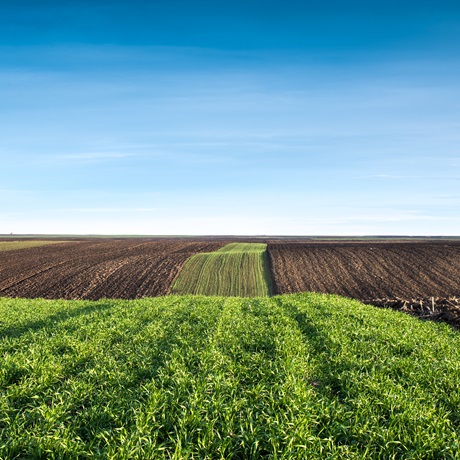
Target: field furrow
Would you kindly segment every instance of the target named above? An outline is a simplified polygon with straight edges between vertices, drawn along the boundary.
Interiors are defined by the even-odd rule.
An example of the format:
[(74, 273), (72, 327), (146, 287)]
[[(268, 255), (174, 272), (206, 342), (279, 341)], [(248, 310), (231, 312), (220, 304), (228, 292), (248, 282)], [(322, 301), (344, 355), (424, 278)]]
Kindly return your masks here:
[(401, 298), (453, 296), (460, 294), (460, 244), (456, 242), (387, 242), (377, 241), (355, 242), (290, 242), (270, 241), (267, 249), (274, 282), (275, 293), (289, 293), (310, 291), (343, 295), (364, 300), (375, 298)]
[(128, 239), (121, 240), (111, 239), (109, 240), (85, 240), (4, 252), (0, 252), (0, 296), (58, 299), (134, 298), (168, 294), (172, 283), (183, 265), (189, 257), (197, 253), (219, 249), (226, 242), (193, 240), (169, 239), (148, 240)]

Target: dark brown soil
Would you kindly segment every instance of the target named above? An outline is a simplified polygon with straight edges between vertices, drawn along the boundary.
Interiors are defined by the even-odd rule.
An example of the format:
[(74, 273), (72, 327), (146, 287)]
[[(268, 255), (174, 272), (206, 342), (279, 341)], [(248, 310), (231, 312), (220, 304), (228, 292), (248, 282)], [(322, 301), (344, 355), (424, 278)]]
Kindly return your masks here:
[[(460, 320), (460, 241), (393, 241), (389, 240), (371, 241), (290, 241), (268, 240), (268, 254), (274, 283), (274, 292), (278, 294), (310, 291), (343, 295), (375, 305), (405, 311), (423, 318), (446, 321), (458, 327)], [(195, 253), (215, 251), (235, 238), (200, 238), (194, 239), (167, 238), (147, 239), (89, 239), (0, 253), (0, 296), (59, 299), (135, 298), (168, 294), (172, 283), (188, 258)]]
[[(400, 309), (421, 317), (446, 321), (454, 325), (460, 324), (460, 307), (455, 299), (460, 297), (460, 241), (422, 242), (369, 241), (353, 242), (293, 242), (269, 241), (268, 252), (274, 283), (274, 291), (279, 294), (310, 291), (343, 295), (375, 305)], [(427, 309), (431, 305), (431, 310)]]
[(51, 299), (86, 299), (117, 298), (130, 299), (149, 296), (156, 296), (168, 294), (172, 283), (185, 262), (192, 255), (199, 252), (207, 252), (216, 250), (223, 246), (226, 242), (171, 239), (163, 239), (155, 241), (134, 239), (114, 240), (97, 240), (93, 239), (11, 251), (0, 253), (0, 297), (21, 297), (32, 298), (39, 297)]

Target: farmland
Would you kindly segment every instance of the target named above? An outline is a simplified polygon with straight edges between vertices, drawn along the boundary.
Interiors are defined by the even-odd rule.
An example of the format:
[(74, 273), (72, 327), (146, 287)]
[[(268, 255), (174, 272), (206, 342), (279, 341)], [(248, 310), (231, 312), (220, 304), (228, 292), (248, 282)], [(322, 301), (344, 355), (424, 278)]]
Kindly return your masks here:
[[(448, 297), (460, 294), (460, 242), (243, 240), (202, 238), (85, 239), (0, 252), (0, 458), (190, 459), (195, 458), (367, 458), (458, 459), (460, 436), (460, 334), (445, 324), (428, 323), (388, 309), (379, 309), (336, 295), (295, 292), (312, 291), (343, 295), (367, 301), (386, 298), (386, 304), (417, 306), (423, 301), (408, 304), (400, 299), (417, 297), (427, 303), (430, 296)], [(456, 325), (458, 308), (449, 322)]]
[(172, 282), (187, 259), (195, 253), (216, 250), (223, 246), (225, 242), (174, 239), (154, 240), (124, 239), (94, 240), (86, 240), (4, 252), (0, 252), (0, 296), (15, 297), (61, 299), (136, 298), (140, 297), (164, 295), (168, 293)]
[[(217, 237), (183, 238), (74, 238), (68, 242), (49, 240), (56, 244), (0, 252), (0, 296), (33, 298), (66, 299), (134, 298), (165, 295), (170, 293), (191, 294), (252, 296), (313, 291), (343, 295), (376, 305), (397, 309), (425, 318), (445, 321), (460, 328), (460, 241), (444, 239), (410, 240), (383, 239), (375, 240), (326, 240), (290, 238), (266, 239)], [(24, 244), (49, 242), (45, 239), (34, 241), (31, 237), (18, 242), (8, 241), (7, 237), (0, 244)], [(259, 250), (267, 243), (267, 252), (246, 251), (247, 255), (242, 258), (241, 247), (249, 248), (249, 243)], [(227, 245), (224, 254), (220, 249)], [(204, 254), (195, 259), (194, 254)]]
[(310, 291), (337, 294), (358, 299), (376, 306), (395, 309), (425, 319), (447, 322), (460, 329), (460, 244), (459, 240), (417, 241), (381, 240), (365, 241), (269, 241), (268, 251), (275, 292), (279, 294)]
[(134, 300), (67, 301), (0, 299), (0, 429), (0, 458), (114, 458), (121, 459), (170, 458), (181, 459), (202, 458), (369, 458), (456, 459), (459, 451), (460, 408), (460, 336), (446, 325), (422, 322), (391, 310), (379, 310), (352, 300), (319, 294), (301, 294), (264, 298), (239, 298), (176, 296)]
[(49, 241), (45, 240), (25, 241), (0, 241), (0, 252), (15, 250), (22, 249), (37, 247), (46, 245), (51, 244), (62, 243), (62, 241)]
[[(0, 252), (0, 296), (35, 298), (66, 299), (135, 298), (168, 294), (177, 277), (173, 292), (246, 296), (303, 292), (310, 291), (343, 295), (361, 300), (382, 299), (422, 299), (434, 297), (460, 296), (460, 241), (405, 242), (388, 240), (372, 241), (304, 241), (270, 240), (251, 242), (256, 252), (248, 250), (250, 241), (230, 244), (230, 239), (196, 238), (142, 239), (88, 239)], [(260, 250), (268, 243), (266, 253)], [(21, 244), (35, 243), (24, 240)]]
[(386, 297), (390, 298), (399, 297), (403, 298), (456, 295), (460, 293), (460, 242), (382, 242), (373, 241), (365, 242), (269, 242), (268, 253), (273, 274), (276, 294), (310, 291), (337, 294), (363, 300)]
[(197, 254), (191, 257), (182, 269), (171, 290), (172, 294), (189, 294), (212, 295), (253, 297), (270, 295), (271, 289), (271, 284), (266, 255), (266, 244), (258, 243), (231, 243), (214, 252)]

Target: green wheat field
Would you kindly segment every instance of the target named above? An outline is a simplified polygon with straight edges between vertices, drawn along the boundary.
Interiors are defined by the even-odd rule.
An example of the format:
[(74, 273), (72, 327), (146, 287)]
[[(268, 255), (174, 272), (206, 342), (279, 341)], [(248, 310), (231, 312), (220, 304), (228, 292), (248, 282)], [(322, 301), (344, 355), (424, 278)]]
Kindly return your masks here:
[(231, 243), (214, 252), (197, 254), (191, 257), (182, 269), (171, 290), (172, 294), (186, 294), (232, 296), (250, 297), (257, 296), (268, 296), (271, 292), (271, 282), (266, 251), (266, 244), (260, 243)]
[(446, 325), (424, 322), (395, 311), (377, 309), (346, 298), (316, 294), (299, 294), (282, 296), (253, 298), (188, 296), (173, 296), (126, 301), (116, 300), (84, 301), (0, 299), (0, 458), (5, 459), (320, 459), (460, 459), (460, 335)]

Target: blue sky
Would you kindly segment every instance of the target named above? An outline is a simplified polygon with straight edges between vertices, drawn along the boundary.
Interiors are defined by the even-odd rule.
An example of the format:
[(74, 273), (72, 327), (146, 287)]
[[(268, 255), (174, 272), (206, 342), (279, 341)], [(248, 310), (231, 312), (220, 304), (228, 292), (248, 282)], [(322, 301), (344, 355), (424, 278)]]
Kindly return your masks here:
[(452, 1), (217, 1), (26, 1), (0, 0), (0, 233), (205, 234), (360, 235), (460, 235), (460, 3)]

